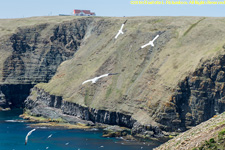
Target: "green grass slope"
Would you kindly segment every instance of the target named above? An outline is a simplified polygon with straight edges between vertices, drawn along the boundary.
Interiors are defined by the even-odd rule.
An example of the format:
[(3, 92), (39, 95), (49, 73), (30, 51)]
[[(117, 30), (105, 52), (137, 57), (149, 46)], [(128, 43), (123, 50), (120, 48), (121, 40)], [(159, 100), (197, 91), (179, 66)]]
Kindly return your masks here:
[(225, 133), (224, 129), (225, 123), (225, 115), (223, 112), (221, 115), (215, 116), (209, 120), (200, 124), (185, 132), (179, 135), (160, 146), (154, 149), (155, 150), (182, 150), (221, 150), (225, 149)]
[[(204, 61), (216, 57), (221, 54), (224, 54), (225, 34), (225, 18), (184, 17), (129, 17), (125, 18), (96, 18), (94, 22), (90, 24), (85, 38), (78, 51), (73, 58), (61, 64), (56, 74), (49, 83), (45, 84), (41, 83), (36, 86), (43, 89), (51, 94), (63, 96), (64, 100), (99, 109), (103, 109), (113, 111), (118, 111), (131, 115), (140, 122), (144, 124), (153, 123), (152, 119), (156, 111), (161, 109), (170, 99), (179, 81), (183, 80), (186, 76), (194, 71)], [(89, 84), (81, 85), (83, 81), (107, 73), (120, 73), (117, 75), (108, 77), (101, 79), (95, 84)], [(155, 42), (155, 47), (147, 47), (141, 50), (140, 47), (154, 38), (157, 34), (161, 34)], [(122, 23), (127, 19), (128, 21), (124, 28), (124, 35), (120, 35), (117, 40), (113, 40)]]

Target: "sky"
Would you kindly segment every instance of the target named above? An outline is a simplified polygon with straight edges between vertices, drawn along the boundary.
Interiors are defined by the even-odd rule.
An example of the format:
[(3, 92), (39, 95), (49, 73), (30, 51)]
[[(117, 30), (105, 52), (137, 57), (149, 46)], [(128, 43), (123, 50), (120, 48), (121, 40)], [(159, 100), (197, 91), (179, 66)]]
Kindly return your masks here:
[[(131, 4), (131, 0), (0, 0), (0, 18), (20, 18), (36, 16), (55, 16), (61, 14), (72, 14), (73, 9), (83, 9), (90, 10), (96, 13), (97, 16), (116, 16), (120, 17), (125, 16), (206, 16), (221, 17), (225, 17), (225, 5), (183, 5), (150, 5), (138, 4), (140, 5)], [(185, 1), (189, 2), (189, 0), (180, 0)], [(175, 1), (180, 1), (178, 0), (172, 0)], [(149, 0), (147, 1), (153, 1)], [(216, 1), (212, 0), (210, 1)], [(219, 0), (217, 1), (223, 1)]]

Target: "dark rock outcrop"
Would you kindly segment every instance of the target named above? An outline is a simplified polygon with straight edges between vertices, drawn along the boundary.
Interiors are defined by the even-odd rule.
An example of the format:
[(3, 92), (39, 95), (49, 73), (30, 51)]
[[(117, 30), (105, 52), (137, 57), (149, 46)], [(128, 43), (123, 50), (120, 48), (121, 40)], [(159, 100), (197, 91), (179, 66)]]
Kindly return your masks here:
[[(146, 136), (147, 137), (159, 137), (163, 136), (162, 132), (158, 127), (154, 127), (150, 125), (148, 126), (144, 126), (140, 124), (134, 119), (130, 115), (126, 115), (122, 113), (118, 112), (112, 112), (105, 110), (97, 110), (93, 108), (90, 108), (86, 107), (70, 102), (64, 101), (62, 97), (61, 96), (57, 96), (51, 95), (43, 90), (36, 87), (34, 87), (31, 92), (33, 94), (25, 100), (25, 109), (31, 114), (29, 115), (38, 116), (44, 116), (42, 117), (53, 119), (58, 118), (62, 118), (68, 122), (71, 123), (76, 123), (81, 122), (89, 125), (93, 125), (94, 123), (98, 124), (99, 123), (111, 125), (116, 125), (129, 128), (132, 129), (132, 134), (134, 135), (138, 134), (142, 134)], [(68, 116), (76, 119), (73, 121), (68, 120)]]
[(61, 110), (62, 108), (63, 113), (70, 115), (77, 116), (82, 119), (85, 120), (89, 120), (93, 122), (102, 123), (112, 125), (116, 125), (132, 128), (134, 123), (135, 122), (137, 121), (133, 119), (132, 118), (130, 115), (126, 115), (118, 112), (112, 112), (105, 110), (97, 110), (93, 108), (84, 107), (74, 103), (64, 101)]
[(106, 128), (103, 130), (103, 137), (120, 137), (125, 136), (132, 133), (131, 132), (131, 131), (127, 129), (122, 128), (118, 126), (110, 126)]
[(9, 107), (9, 106), (5, 98), (5, 96), (0, 90), (0, 109), (5, 109)]
[(92, 21), (88, 19), (81, 19), (71, 22), (67, 22), (56, 25), (44, 24), (36, 26), (31, 27), (19, 28), (17, 32), (12, 35), (9, 39), (8, 44), (8, 48), (12, 52), (10, 56), (4, 61), (2, 73), (2, 80), (4, 83), (25, 84), (35, 84), (41, 82), (48, 82), (55, 73), (59, 65), (64, 61), (72, 57), (79, 47), (85, 35), (88, 25)]
[[(30, 89), (33, 88), (34, 85), (30, 84), (3, 84), (5, 85), (1, 85), (0, 88), (1, 94), (4, 100), (4, 101), (5, 105), (13, 108), (14, 107), (23, 107), (23, 103), (25, 99), (29, 96), (30, 92)], [(0, 104), (0, 106), (4, 105), (4, 104)]]
[(4, 60), (3, 64), (3, 68), (1, 74), (1, 91), (5, 96), (5, 102), (1, 102), (0, 106), (7, 105), (14, 107), (19, 107), (23, 106), (23, 102), (29, 94), (30, 89), (36, 84), (42, 82), (48, 82), (55, 73), (59, 65), (64, 61), (71, 58), (78, 49), (86, 33), (88, 26), (92, 19), (80, 19), (69, 22), (65, 22), (60, 24), (44, 24), (33, 26), (28, 27), (18, 28), (17, 32), (11, 35), (5, 45), (5, 46), (0, 48), (0, 50), (7, 50), (12, 53)]
[(137, 122), (135, 122), (132, 128), (132, 135), (136, 135), (138, 134), (142, 135), (142, 136), (147, 138), (156, 137), (161, 137), (165, 135), (163, 134), (161, 129), (158, 126), (154, 126), (150, 124), (148, 125), (143, 125)]
[(196, 126), (200, 123), (209, 119), (215, 115), (219, 114), (225, 111), (225, 93), (224, 95), (225, 89), (224, 87), (225, 83), (225, 55), (217, 57), (211, 61), (207, 61), (205, 62), (191, 74), (185, 78), (182, 82), (179, 83), (175, 92), (173, 96), (171, 97), (170, 102), (162, 110), (158, 122), (163, 125), (163, 128), (168, 131), (180, 129), (182, 131), (192, 126)]

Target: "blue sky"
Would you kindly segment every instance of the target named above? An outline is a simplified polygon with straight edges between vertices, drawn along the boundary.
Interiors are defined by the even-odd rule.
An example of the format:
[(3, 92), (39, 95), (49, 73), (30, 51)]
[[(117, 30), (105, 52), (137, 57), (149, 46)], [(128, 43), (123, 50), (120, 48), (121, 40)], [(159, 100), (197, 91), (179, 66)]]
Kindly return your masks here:
[[(0, 18), (19, 18), (37, 16), (43, 16), (63, 14), (71, 14), (74, 9), (88, 9), (95, 12), (99, 16), (208, 16), (225, 17), (225, 5), (134, 5), (130, 4), (131, 0), (7, 0), (0, 0)], [(188, 0), (182, 0), (185, 1), (190, 1)], [(173, 1), (179, 1), (175, 0)]]

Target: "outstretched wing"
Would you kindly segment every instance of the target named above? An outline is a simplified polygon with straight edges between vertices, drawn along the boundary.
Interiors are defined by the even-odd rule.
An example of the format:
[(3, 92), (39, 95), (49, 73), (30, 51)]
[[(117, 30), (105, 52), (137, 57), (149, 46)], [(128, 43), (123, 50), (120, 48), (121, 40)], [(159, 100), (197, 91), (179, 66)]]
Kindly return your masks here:
[(119, 36), (120, 32), (119, 31), (115, 37), (116, 40), (118, 36)]
[(25, 145), (27, 145), (28, 138), (28, 134), (25, 139)]
[(91, 82), (93, 80), (91, 79), (87, 80), (82, 83), (82, 85), (88, 82)]
[(122, 32), (122, 30), (124, 26), (124, 24), (122, 24), (120, 29)]
[(120, 73), (118, 73), (110, 73), (107, 75), (116, 75)]
[(37, 129), (31, 129), (33, 130), (29, 131), (25, 138), (25, 145), (26, 145), (28, 141), (28, 137), (30, 136), (32, 132), (36, 130)]
[(98, 77), (96, 78), (99, 79), (105, 77), (106, 77), (110, 74), (104, 74)]
[(159, 36), (158, 34), (152, 41), (154, 42)]
[(32, 129), (32, 130), (28, 132), (27, 137), (31, 135), (32, 132), (36, 130), (37, 129)]
[(146, 44), (140, 47), (143, 48), (149, 45), (149, 43)]
[(52, 135), (51, 133), (48, 137), (48, 138), (52, 137)]

